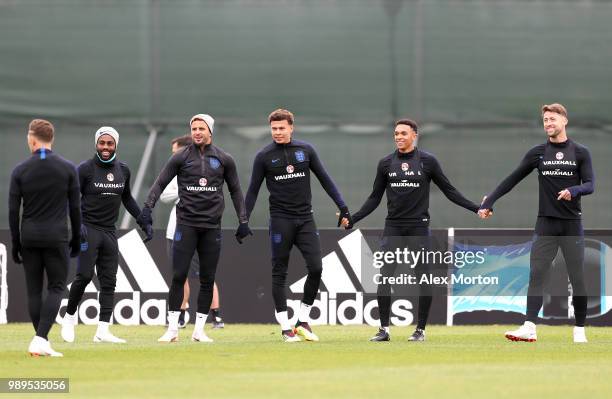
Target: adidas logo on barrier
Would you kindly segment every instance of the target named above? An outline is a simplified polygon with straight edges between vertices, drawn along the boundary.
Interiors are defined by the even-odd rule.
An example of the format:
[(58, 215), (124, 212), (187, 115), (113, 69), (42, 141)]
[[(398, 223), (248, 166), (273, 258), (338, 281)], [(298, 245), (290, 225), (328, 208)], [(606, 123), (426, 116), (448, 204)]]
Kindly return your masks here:
[[(360, 230), (356, 230), (337, 242), (347, 260), (350, 268), (345, 268), (337, 253), (333, 251), (322, 259), (323, 268), (322, 281), (327, 291), (325, 292), (319, 291), (321, 297), (313, 303), (313, 308), (318, 309), (319, 315), (311, 319), (311, 324), (328, 324), (333, 325), (340, 324), (345, 325), (366, 323), (372, 326), (379, 326), (379, 319), (372, 316), (372, 311), (378, 307), (375, 297), (364, 304), (364, 285), (367, 283), (362, 280), (362, 263), (364, 259), (368, 262), (373, 257), (371, 251)], [(391, 324), (398, 326), (408, 326), (414, 321), (412, 302), (406, 299), (392, 300), (391, 311)], [(290, 291), (294, 294), (302, 294), (306, 276), (290, 285)], [(292, 299), (287, 301), (288, 307), (292, 309), (295, 318), (299, 311), (301, 299)], [(376, 292), (371, 286), (373, 283), (368, 286), (368, 292)], [(350, 278), (352, 272), (354, 279)], [(359, 284), (353, 283), (355, 279)]]
[[(116, 297), (120, 298), (126, 294), (131, 294), (131, 297), (119, 299), (114, 306), (113, 317), (115, 323), (125, 325), (137, 325), (143, 323), (149, 325), (164, 325), (166, 320), (166, 299), (169, 288), (135, 228), (118, 239), (119, 250), (127, 268), (137, 285), (138, 290), (134, 289), (121, 265), (118, 266), (116, 288)], [(85, 324), (96, 324), (98, 320), (99, 303), (97, 298), (89, 298), (82, 301), (77, 311), (80, 321)], [(91, 281), (85, 289), (85, 296), (89, 293), (98, 293), (99, 291)], [(63, 299), (61, 304), (62, 308), (67, 305), (68, 299)], [(91, 308), (95, 308), (95, 312), (87, 311)], [(59, 313), (55, 321), (60, 321)]]

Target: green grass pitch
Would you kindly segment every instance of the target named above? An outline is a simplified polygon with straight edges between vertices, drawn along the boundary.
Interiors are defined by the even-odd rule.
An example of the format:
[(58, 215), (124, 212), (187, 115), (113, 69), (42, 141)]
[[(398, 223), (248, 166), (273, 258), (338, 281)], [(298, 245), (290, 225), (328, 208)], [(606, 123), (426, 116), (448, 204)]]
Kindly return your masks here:
[(392, 342), (372, 343), (367, 340), (377, 329), (365, 326), (320, 326), (315, 328), (322, 342), (286, 344), (281, 341), (277, 325), (229, 325), (223, 330), (208, 330), (215, 342), (211, 344), (190, 342), (191, 328), (181, 331), (180, 342), (172, 344), (159, 344), (155, 341), (164, 331), (163, 327), (139, 326), (135, 327), (113, 326), (112, 331), (129, 341), (126, 345), (94, 344), (91, 340), (96, 327), (78, 325), (76, 344), (65, 344), (59, 336), (59, 326), (54, 326), (50, 338), (55, 349), (64, 353), (65, 358), (30, 358), (26, 349), (33, 333), (31, 325), (25, 324), (0, 325), (0, 377), (69, 377), (71, 394), (52, 394), (53, 398), (68, 397), (106, 398), (269, 397), (301, 398), (328, 397), (496, 398), (608, 398), (612, 396), (612, 328), (587, 328), (588, 344), (580, 345), (572, 344), (572, 327), (539, 326), (537, 343), (519, 343), (506, 341), (502, 334), (510, 326), (428, 327), (426, 343), (412, 343), (405, 341), (413, 328), (392, 328)]

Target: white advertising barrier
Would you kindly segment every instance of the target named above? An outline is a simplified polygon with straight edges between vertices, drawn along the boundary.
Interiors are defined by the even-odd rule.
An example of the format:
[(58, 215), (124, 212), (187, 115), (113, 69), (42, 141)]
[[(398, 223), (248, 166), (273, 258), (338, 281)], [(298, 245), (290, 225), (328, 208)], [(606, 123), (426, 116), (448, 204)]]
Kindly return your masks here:
[(8, 295), (7, 274), (7, 255), (6, 246), (0, 243), (0, 324), (7, 324)]
[[(113, 318), (115, 323), (126, 325), (136, 325), (140, 324), (155, 325), (165, 325), (166, 303), (165, 298), (169, 289), (154, 260), (139, 235), (135, 228), (118, 239), (119, 251), (125, 262), (124, 266), (118, 265), (117, 273), (116, 294), (129, 294), (127, 298), (119, 299), (114, 306)], [(79, 319), (82, 323), (92, 325), (98, 323), (99, 304), (97, 298), (86, 298), (80, 304), (77, 311)], [(92, 281), (86, 288), (85, 293), (100, 293)], [(159, 297), (144, 300), (141, 294), (156, 293)], [(123, 268), (127, 268), (137, 286), (131, 284)], [(67, 305), (68, 298), (62, 300), (60, 309)], [(61, 322), (61, 312), (56, 316), (56, 321)]]

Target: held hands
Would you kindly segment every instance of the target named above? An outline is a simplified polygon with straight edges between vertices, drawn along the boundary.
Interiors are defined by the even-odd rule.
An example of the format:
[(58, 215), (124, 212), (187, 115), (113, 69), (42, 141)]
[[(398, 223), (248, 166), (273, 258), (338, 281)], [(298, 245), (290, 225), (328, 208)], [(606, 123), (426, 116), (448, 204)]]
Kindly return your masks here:
[(141, 214), (137, 217), (136, 221), (138, 225), (142, 227), (143, 226), (148, 224), (152, 225), (153, 224), (152, 215), (151, 217), (152, 212), (151, 208), (145, 205), (142, 209)]
[(253, 235), (253, 234), (248, 225), (248, 221), (244, 223), (240, 223), (235, 234), (236, 239), (240, 245), (241, 243), (242, 245), (243, 241), (241, 241), (249, 235)]
[[(478, 217), (482, 219), (486, 219), (492, 216), (493, 214), (493, 210), (491, 209), (484, 209), (482, 208), (478, 210)], [(488, 196), (484, 196), (481, 203), (481, 207), (485, 201), (487, 197)]]
[(568, 189), (564, 189), (558, 193), (559, 195), (557, 199), (558, 200), (562, 200), (571, 201), (572, 197), (571, 193)]
[(493, 211), (489, 209), (479, 209), (478, 212), (478, 217), (482, 219), (486, 219), (492, 216), (493, 215)]
[(146, 235), (145, 239), (142, 240), (145, 244), (153, 239), (153, 228), (152, 226), (153, 222), (151, 214), (152, 212), (151, 208), (145, 205), (142, 210), (140, 214), (136, 220), (137, 223)]
[(336, 213), (336, 216), (338, 216), (338, 222), (337, 227), (342, 227), (346, 229), (351, 229), (353, 226), (353, 222), (352, 217), (349, 212), (348, 207), (344, 207), (339, 210), (341, 211)]

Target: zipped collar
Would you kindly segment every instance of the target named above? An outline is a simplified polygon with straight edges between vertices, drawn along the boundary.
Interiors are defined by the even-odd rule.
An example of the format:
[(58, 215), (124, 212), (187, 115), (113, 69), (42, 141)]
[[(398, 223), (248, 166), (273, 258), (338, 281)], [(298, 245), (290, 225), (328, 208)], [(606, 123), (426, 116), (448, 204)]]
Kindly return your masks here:
[(194, 143), (192, 143), (192, 145), (197, 154), (205, 154), (211, 149), (212, 143), (213, 142), (206, 144), (203, 146), (203, 150), (201, 151), (200, 152), (200, 148), (202, 148)]
[(285, 148), (293, 144), (293, 140), (291, 140), (287, 143), (277, 143), (273, 141), (273, 144), (278, 148)]
[(99, 155), (97, 151), (94, 156), (94, 161), (97, 165), (102, 167), (107, 168), (113, 167), (116, 160), (116, 152), (114, 153), (113, 154), (112, 158), (107, 161), (102, 160)]
[(549, 140), (548, 141), (547, 143), (552, 146), (558, 148), (564, 148), (568, 147), (571, 141), (569, 138), (566, 141), (558, 143), (557, 142), (553, 142)]
[(417, 147), (413, 147), (415, 148), (411, 151), (406, 153), (403, 153), (398, 150), (395, 151), (396, 153), (397, 158), (404, 159), (412, 159), (416, 154), (418, 150)]

